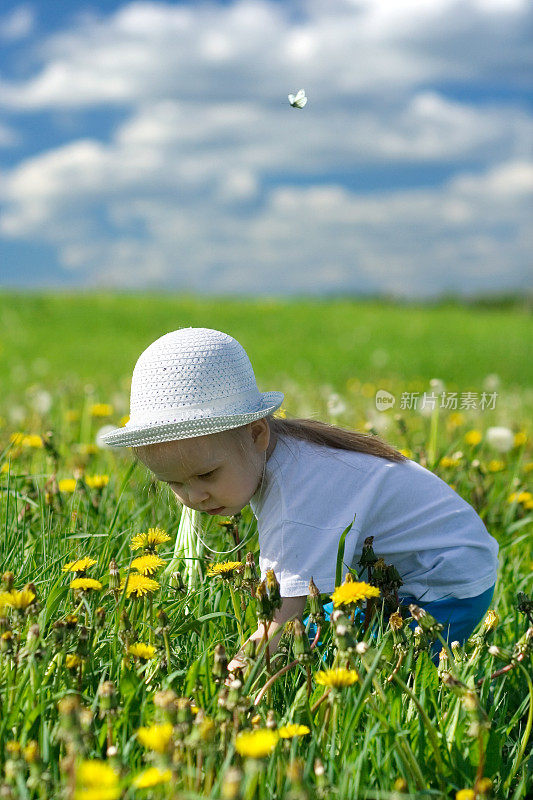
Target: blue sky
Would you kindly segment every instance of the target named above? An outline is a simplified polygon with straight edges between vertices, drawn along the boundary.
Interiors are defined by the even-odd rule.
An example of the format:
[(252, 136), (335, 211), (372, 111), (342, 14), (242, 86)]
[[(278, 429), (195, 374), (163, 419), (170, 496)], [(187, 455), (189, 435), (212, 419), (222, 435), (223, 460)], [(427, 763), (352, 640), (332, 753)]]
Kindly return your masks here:
[[(242, 0), (238, 2), (16, 2), (4, 0), (0, 14), (0, 261), (3, 286), (178, 290), (217, 295), (382, 293), (424, 299), (446, 292), (468, 295), (531, 288), (533, 160), (532, 6), (524, 0), (353, 0)], [(309, 99), (303, 110), (290, 108), (286, 94), (304, 88)]]

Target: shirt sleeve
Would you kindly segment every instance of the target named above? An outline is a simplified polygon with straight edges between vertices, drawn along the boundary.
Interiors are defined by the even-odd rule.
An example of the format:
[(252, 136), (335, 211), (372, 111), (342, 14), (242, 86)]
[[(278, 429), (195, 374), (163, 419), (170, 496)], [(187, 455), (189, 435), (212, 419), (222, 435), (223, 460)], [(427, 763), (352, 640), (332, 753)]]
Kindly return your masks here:
[[(261, 578), (265, 578), (267, 569), (273, 569), (280, 585), (280, 593), (282, 597), (291, 597), (307, 595), (309, 590), (309, 583), (312, 578), (320, 594), (332, 593), (335, 588), (336, 561), (339, 543), (342, 534), (349, 522), (342, 528), (324, 528), (292, 520), (284, 520), (277, 529), (266, 532), (260, 544), (260, 558)], [(353, 526), (345, 538), (342, 574), (342, 581), (353, 559), (358, 537), (358, 530)]]

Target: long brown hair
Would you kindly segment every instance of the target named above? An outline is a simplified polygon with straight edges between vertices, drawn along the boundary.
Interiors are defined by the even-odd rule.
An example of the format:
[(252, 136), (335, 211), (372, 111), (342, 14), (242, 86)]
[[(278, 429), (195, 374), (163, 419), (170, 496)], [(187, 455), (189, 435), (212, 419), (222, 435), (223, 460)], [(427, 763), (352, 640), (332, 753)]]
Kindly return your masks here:
[(282, 418), (270, 415), (266, 418), (270, 428), (276, 435), (280, 434), (334, 448), (365, 453), (396, 462), (406, 461), (406, 457), (395, 448), (374, 435), (346, 429), (324, 422), (307, 418)]

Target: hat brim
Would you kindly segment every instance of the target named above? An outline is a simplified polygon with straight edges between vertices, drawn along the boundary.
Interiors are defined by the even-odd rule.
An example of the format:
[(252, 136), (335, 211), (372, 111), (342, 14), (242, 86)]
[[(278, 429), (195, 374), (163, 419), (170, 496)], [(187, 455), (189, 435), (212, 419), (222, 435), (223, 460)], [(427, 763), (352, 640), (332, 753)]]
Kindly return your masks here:
[(129, 447), (196, 437), (211, 434), (238, 427), (266, 416), (279, 408), (284, 400), (284, 394), (280, 392), (265, 392), (260, 394), (262, 399), (261, 408), (254, 411), (220, 416), (199, 417), (192, 419), (132, 427), (128, 425), (112, 430), (100, 437), (100, 441), (110, 448)]

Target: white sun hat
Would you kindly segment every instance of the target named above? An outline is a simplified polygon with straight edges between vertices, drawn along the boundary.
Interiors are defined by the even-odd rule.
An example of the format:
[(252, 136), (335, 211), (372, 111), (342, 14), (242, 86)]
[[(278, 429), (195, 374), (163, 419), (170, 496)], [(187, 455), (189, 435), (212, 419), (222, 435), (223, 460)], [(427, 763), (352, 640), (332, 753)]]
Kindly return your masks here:
[(200, 436), (235, 428), (266, 416), (280, 407), (284, 399), (282, 391), (259, 392), (251, 363), (243, 347), (230, 335), (213, 329), (188, 327), (165, 334), (152, 343), (140, 356), (133, 371), (130, 401), (130, 418), (124, 427), (114, 429), (100, 438), (109, 447), (137, 446)]

